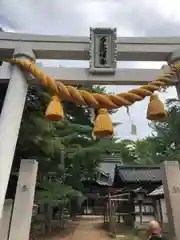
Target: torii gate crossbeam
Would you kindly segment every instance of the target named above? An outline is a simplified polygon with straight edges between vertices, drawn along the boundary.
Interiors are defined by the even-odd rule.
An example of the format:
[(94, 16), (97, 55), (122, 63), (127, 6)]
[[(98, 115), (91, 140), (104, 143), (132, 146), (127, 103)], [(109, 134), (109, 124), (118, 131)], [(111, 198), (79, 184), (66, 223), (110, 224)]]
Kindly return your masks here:
[[(37, 35), (16, 33), (12, 33), (0, 32), (0, 60), (6, 58), (11, 58), (15, 49), (21, 44), (28, 47), (31, 46), (31, 47), (35, 54), (37, 59), (55, 59), (78, 60), (89, 60), (89, 37), (57, 36)], [(180, 37), (121, 37), (117, 39), (117, 61), (166, 61), (169, 55), (175, 50), (180, 48)]]
[[(112, 75), (97, 75), (89, 74), (88, 68), (56, 67), (45, 67), (41, 64), (38, 63), (37, 66), (41, 71), (53, 77), (56, 81), (60, 81), (67, 85), (76, 85), (80, 84), (84, 85), (88, 84), (89, 85), (98, 85), (96, 84), (103, 85), (143, 85), (148, 83), (162, 74), (169, 71), (169, 65), (163, 65), (161, 69), (144, 69), (122, 68), (117, 68), (115, 73)], [(9, 67), (9, 63), (4, 62), (0, 68), (0, 83), (5, 83), (9, 81), (11, 74), (11, 68)], [(30, 82), (34, 79), (30, 78)]]
[[(96, 55), (96, 51), (93, 56), (94, 60), (89, 54), (90, 39), (87, 37), (67, 37), (35, 35), (25, 34), (8, 33), (0, 32), (0, 60), (13, 57), (20, 58), (24, 58), (28, 60), (37, 59), (56, 59), (79, 60), (92, 60), (95, 65), (95, 72), (88, 72), (87, 69), (79, 69), (79, 73), (74, 69), (67, 70), (62, 68), (57, 69), (51, 68), (44, 68), (43, 71), (46, 71), (58, 80), (65, 78), (64, 83), (77, 84), (81, 83), (102, 84), (114, 84), (118, 85), (133, 84), (133, 85), (146, 83), (152, 80), (155, 76), (159, 74), (159, 70), (140, 70), (126, 70), (116, 69), (113, 64), (114, 58), (118, 61), (168, 61), (168, 63), (174, 63), (180, 61), (180, 37), (160, 38), (117, 38), (116, 47), (116, 56), (113, 56), (111, 46), (107, 46), (107, 63), (108, 67), (101, 68), (96, 65), (99, 60)], [(8, 88), (4, 102), (0, 118), (0, 132), (1, 136), (0, 141), (0, 219), (2, 211), (7, 187), (14, 155), (20, 125), (27, 92), (27, 80), (19, 69), (15, 66), (11, 68), (3, 63), (0, 75), (0, 81), (9, 81)], [(180, 215), (180, 208), (173, 210), (175, 224), (177, 231), (180, 220), (177, 213)], [(101, 35), (99, 32), (96, 37), (94, 41), (99, 47)], [(105, 34), (108, 40), (111, 45), (111, 35)], [(180, 96), (179, 82), (177, 86), (178, 95)], [(111, 69), (111, 74), (107, 74), (106, 70)], [(175, 197), (180, 201), (180, 195)], [(180, 238), (180, 232), (175, 232)], [(146, 78), (144, 75), (148, 73)], [(114, 53), (115, 49), (113, 45)], [(91, 52), (92, 55), (92, 47)]]

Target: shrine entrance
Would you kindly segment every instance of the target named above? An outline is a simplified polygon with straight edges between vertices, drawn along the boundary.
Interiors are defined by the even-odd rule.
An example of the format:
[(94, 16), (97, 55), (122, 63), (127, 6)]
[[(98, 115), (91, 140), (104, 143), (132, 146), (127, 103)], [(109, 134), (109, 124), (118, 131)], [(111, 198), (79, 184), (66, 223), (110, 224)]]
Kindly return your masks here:
[(130, 193), (120, 193), (118, 194), (109, 194), (107, 197), (105, 205), (104, 218), (104, 222), (107, 227), (107, 229), (110, 233), (113, 236), (117, 236), (115, 235), (121, 232), (121, 225), (130, 226), (132, 229), (134, 225), (134, 217), (133, 215), (134, 211), (133, 207), (134, 208), (133, 200)]
[[(64, 115), (61, 101), (71, 101), (79, 105), (91, 108), (94, 116), (94, 126), (91, 138), (112, 137), (114, 133), (113, 126), (108, 111), (122, 107), (127, 107), (138, 101), (142, 100), (146, 97), (150, 97), (147, 114), (148, 120), (165, 120), (166, 114), (163, 104), (154, 92), (170, 85), (175, 85), (179, 96), (180, 96), (179, 73), (180, 67), (180, 38), (117, 38), (116, 33), (116, 29), (104, 28), (90, 29), (90, 37), (73, 37), (43, 36), (14, 33), (10, 33), (0, 32), (0, 53), (2, 64), (0, 67), (0, 80), (2, 83), (6, 82), (8, 86), (1, 113), (0, 120), (0, 131), (1, 135), (0, 142), (0, 219), (3, 221), (2, 215), (4, 202), (12, 165), (27, 92), (29, 84), (35, 81), (47, 87), (52, 94), (52, 100), (47, 109), (45, 116), (47, 120), (64, 120)], [(26, 239), (29, 234), (30, 224), (32, 212), (37, 170), (37, 162), (34, 160), (29, 160), (21, 165), (21, 172), (18, 182), (18, 190), (16, 195), (15, 204), (12, 220), (13, 224), (11, 227), (10, 240), (17, 239)], [(179, 164), (176, 162), (164, 163), (162, 170), (164, 174), (163, 181), (168, 209), (168, 218), (171, 223), (171, 230), (173, 235), (180, 239), (180, 230), (179, 226), (180, 218), (180, 208), (178, 208), (180, 199), (180, 195), (172, 193), (173, 186), (179, 187), (180, 181)], [(114, 94), (107, 94), (91, 93), (81, 89), (77, 89), (70, 85), (84, 84), (88, 84), (94, 85), (100, 84), (103, 85), (143, 85), (140, 87), (124, 93)], [(36, 59), (56, 59), (79, 60), (89, 60), (89, 69), (57, 68), (44, 67), (36, 64)], [(116, 69), (116, 61), (155, 61), (166, 61), (167, 65), (163, 66), (162, 69)], [(21, 213), (22, 206), (26, 206), (23, 217)], [(116, 201), (115, 199), (109, 206), (114, 206)]]

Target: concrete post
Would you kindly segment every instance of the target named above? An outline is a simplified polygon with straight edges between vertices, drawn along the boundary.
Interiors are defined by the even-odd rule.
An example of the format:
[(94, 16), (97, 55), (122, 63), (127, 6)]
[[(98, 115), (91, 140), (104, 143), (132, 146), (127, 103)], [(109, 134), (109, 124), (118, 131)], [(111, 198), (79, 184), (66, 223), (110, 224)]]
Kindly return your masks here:
[[(167, 211), (168, 223), (169, 229), (172, 234), (175, 238), (179, 240), (180, 238), (180, 228), (178, 228), (178, 227), (180, 220), (180, 204), (179, 206), (180, 198), (180, 171), (178, 162), (174, 162), (170, 161), (171, 162), (165, 162), (163, 166), (164, 179), (163, 181), (164, 189), (164, 193)], [(175, 50), (177, 51), (172, 52), (168, 59), (168, 64), (173, 64), (180, 63), (180, 49)], [(176, 83), (176, 88), (178, 99), (180, 100), (180, 79), (176, 79), (179, 80), (177, 84)]]
[[(13, 65), (12, 69), (12, 73), (8, 87), (3, 106), (0, 118), (0, 220), (1, 216), (7, 188), (11, 169), (15, 150), (16, 145), (22, 116), (28, 88), (28, 85), (22, 70)], [(20, 48), (15, 50), (14, 58), (15, 57), (23, 58), (31, 60), (35, 57), (32, 50), (25, 49), (22, 45)]]
[(34, 200), (35, 189), (38, 164), (36, 160), (22, 160), (21, 163), (18, 180), (16, 192), (14, 205), (11, 223), (9, 238), (9, 240), (29, 240), (29, 235), (31, 224), (32, 212), (33, 208)]
[(2, 217), (0, 223), (0, 239), (3, 240), (8, 240), (9, 231), (11, 218), (12, 212), (13, 200), (11, 199), (7, 199), (4, 204)]
[(180, 172), (179, 163), (176, 161), (166, 161), (162, 163), (161, 167), (163, 175), (163, 179), (164, 193), (166, 203), (169, 229), (169, 232), (174, 239), (179, 240), (180, 240), (180, 229), (179, 225), (180, 221)]

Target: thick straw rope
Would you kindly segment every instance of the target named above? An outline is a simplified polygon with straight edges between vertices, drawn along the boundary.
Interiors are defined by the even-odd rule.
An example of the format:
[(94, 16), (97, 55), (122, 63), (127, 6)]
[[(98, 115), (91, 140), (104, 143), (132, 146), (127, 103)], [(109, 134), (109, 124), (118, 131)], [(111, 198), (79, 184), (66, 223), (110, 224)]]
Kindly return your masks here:
[(53, 80), (53, 78), (38, 70), (34, 62), (16, 59), (11, 59), (7, 61), (14, 64), (30, 73), (43, 84), (47, 87), (51, 89), (61, 100), (68, 100), (74, 102), (79, 105), (87, 106), (99, 109), (100, 108), (112, 109), (116, 109), (123, 106), (131, 106), (134, 102), (143, 100), (147, 96), (151, 96), (154, 91), (158, 90), (162, 87), (166, 86), (173, 85), (177, 82), (177, 75), (180, 69), (180, 64), (172, 65), (169, 72), (164, 74), (146, 85), (144, 85), (139, 88), (133, 89), (129, 91), (124, 93), (114, 94), (107, 94), (91, 93), (87, 91), (83, 90), (79, 90), (72, 86), (65, 86), (62, 82)]

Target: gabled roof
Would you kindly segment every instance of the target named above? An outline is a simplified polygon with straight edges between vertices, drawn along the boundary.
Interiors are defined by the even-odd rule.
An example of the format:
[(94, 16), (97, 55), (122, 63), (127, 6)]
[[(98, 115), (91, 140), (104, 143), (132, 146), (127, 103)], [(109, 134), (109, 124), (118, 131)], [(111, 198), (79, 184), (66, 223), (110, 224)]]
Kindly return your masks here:
[(110, 178), (106, 181), (102, 181), (100, 178), (100, 180), (96, 180), (97, 184), (101, 185), (102, 186), (110, 186), (108, 187), (112, 186), (113, 183), (111, 179)]
[(159, 166), (142, 166), (134, 165), (136, 166), (119, 165), (121, 166), (116, 166), (116, 175), (124, 182), (161, 182), (162, 180), (162, 176), (161, 171)]
[(105, 156), (104, 155), (103, 160), (100, 164), (98, 168), (99, 173), (101, 173), (100, 178), (97, 180), (96, 181), (99, 185), (104, 186), (112, 186), (113, 184), (115, 173), (115, 169), (117, 164), (118, 165), (122, 163), (122, 162), (119, 156)]
[(104, 173), (109, 175), (113, 182), (114, 179), (115, 173), (116, 164), (117, 165), (121, 164), (121, 160), (119, 156), (111, 156), (107, 157), (108, 156), (104, 157), (102, 162), (100, 164), (100, 168), (101, 172), (105, 172)]
[(161, 186), (157, 188), (149, 194), (149, 196), (153, 196), (164, 195), (164, 189), (162, 184)]

